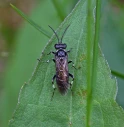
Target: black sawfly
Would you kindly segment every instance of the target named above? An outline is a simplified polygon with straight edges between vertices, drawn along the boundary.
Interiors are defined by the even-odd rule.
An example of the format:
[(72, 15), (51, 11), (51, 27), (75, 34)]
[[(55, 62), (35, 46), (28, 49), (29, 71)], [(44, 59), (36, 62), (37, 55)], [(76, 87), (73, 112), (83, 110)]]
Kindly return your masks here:
[[(74, 78), (74, 76), (73, 75), (69, 73), (68, 66), (69, 63), (73, 63), (73, 67), (74, 67), (74, 63), (72, 61), (68, 61), (68, 54), (70, 51), (71, 50), (67, 51), (66, 50), (67, 45), (64, 43), (62, 43), (62, 38), (63, 40), (64, 35), (69, 27), (70, 25), (65, 29), (65, 30), (60, 40), (57, 34), (51, 26), (49, 26), (55, 34), (57, 38), (58, 42), (58, 43), (54, 45), (54, 46), (56, 50), (54, 53), (53, 51), (48, 54), (53, 53), (55, 57), (53, 60), (55, 64), (56, 69), (56, 73), (53, 77), (52, 80), (52, 84), (54, 84), (54, 80), (56, 79), (56, 82), (59, 90), (62, 95), (64, 95), (67, 91), (70, 86), (71, 88), (71, 85), (73, 84), (69, 83), (69, 77), (71, 77), (73, 82)], [(52, 100), (56, 88), (54, 87), (53, 95), (52, 96), (51, 100)]]

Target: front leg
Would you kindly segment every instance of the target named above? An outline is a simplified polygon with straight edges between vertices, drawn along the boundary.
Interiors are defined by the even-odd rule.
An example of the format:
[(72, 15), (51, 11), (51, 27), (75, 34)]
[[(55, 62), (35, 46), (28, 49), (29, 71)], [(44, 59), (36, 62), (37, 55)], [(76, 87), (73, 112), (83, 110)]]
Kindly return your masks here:
[[(52, 51), (51, 51), (46, 55), (50, 55), (51, 53), (56, 54), (56, 52)], [(40, 61), (39, 57), (37, 60), (40, 62)], [(46, 62), (49, 63), (49, 60)]]
[(71, 47), (71, 49), (66, 52), (69, 53), (70, 53), (72, 49)]
[[(45, 63), (49, 63), (50, 61), (53, 60), (54, 64), (55, 63), (55, 59), (52, 59), (50, 60), (44, 61), (41, 62)], [(41, 60), (40, 59), (36, 59), (40, 62)]]
[(50, 55), (51, 53), (56, 54), (56, 52), (51, 51), (46, 55)]

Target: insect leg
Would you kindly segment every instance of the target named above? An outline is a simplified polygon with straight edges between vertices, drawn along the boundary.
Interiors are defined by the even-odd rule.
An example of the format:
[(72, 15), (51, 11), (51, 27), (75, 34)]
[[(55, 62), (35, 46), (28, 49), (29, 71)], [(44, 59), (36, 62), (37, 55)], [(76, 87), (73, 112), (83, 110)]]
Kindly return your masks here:
[(73, 82), (74, 80), (74, 76), (73, 75), (69, 73), (69, 75), (72, 79)]
[(74, 61), (69, 61), (68, 64), (71, 63), (75, 64), (72, 62)]
[[(52, 59), (50, 60), (44, 61), (41, 62), (45, 63), (49, 63), (50, 61), (53, 60), (54, 64), (55, 63), (55, 59)], [(41, 60), (40, 59), (36, 59), (40, 62)]]
[[(52, 52), (53, 54), (57, 53), (52, 51), (50, 52), (46, 55), (50, 55)], [(46, 63), (49, 63), (50, 61), (51, 60), (47, 60)], [(38, 58), (37, 60), (40, 62), (41, 60)], [(52, 60), (55, 62), (55, 60), (53, 58)]]
[[(45, 63), (49, 63), (50, 61), (51, 60), (47, 60), (46, 62), (45, 60)], [(37, 60), (40, 62), (41, 60), (38, 58)], [(43, 61), (42, 60), (42, 62), (43, 62)]]
[(68, 64), (71, 63), (72, 63), (72, 67), (73, 67), (76, 69), (75, 65), (74, 67), (74, 63), (73, 61), (69, 61)]
[(52, 59), (54, 63), (55, 63), (55, 59)]
[[(44, 63), (49, 63), (51, 61), (49, 60), (45, 61), (42, 61)], [(36, 59), (40, 62), (41, 60), (40, 59)]]
[(67, 51), (67, 53), (71, 52), (72, 48), (71, 49)]
[(37, 60), (40, 62), (40, 61), (39, 57)]
[(72, 79), (71, 83), (70, 84), (70, 89), (74, 80), (74, 76), (73, 75), (69, 73), (69, 75)]
[(52, 95), (51, 100), (52, 101), (56, 88), (54, 85), (54, 81), (56, 77), (56, 75), (54, 75), (52, 79), (52, 83), (53, 87), (54, 90)]
[(52, 84), (54, 84), (54, 81), (56, 77), (56, 74), (55, 74), (52, 79)]
[(51, 53), (55, 54), (56, 52), (51, 51), (46, 55), (50, 55)]

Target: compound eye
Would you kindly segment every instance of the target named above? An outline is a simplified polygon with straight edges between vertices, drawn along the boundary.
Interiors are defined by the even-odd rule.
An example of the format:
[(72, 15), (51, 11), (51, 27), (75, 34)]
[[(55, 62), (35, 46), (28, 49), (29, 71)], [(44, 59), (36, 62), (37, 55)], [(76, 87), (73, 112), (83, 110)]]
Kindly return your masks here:
[(65, 44), (63, 44), (63, 49), (66, 49), (67, 45)]
[(54, 45), (55, 49), (59, 49), (60, 46), (57, 44)]

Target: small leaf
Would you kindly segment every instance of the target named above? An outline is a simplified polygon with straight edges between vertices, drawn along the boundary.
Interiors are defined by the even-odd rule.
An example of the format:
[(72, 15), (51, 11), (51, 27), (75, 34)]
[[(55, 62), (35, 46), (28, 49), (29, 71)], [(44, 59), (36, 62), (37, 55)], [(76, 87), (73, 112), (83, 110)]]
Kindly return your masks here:
[(50, 38), (50, 34), (45, 30), (38, 25), (33, 21), (26, 16), (23, 12), (14, 6), (15, 5), (10, 4), (11, 7), (22, 17), (35, 28), (39, 31), (46, 36)]
[[(72, 89), (72, 94), (70, 89), (67, 94), (63, 96), (56, 90), (52, 102), (51, 98), (53, 91), (51, 81), (52, 78), (55, 73), (54, 63), (51, 62), (47, 64), (45, 61), (50, 60), (53, 56), (47, 55), (51, 50), (55, 51), (54, 44), (58, 42), (55, 36), (53, 36), (48, 44), (42, 53), (41, 60), (38, 64), (32, 77), (31, 76), (31, 80), (22, 87), (19, 97), (19, 101), (14, 115), (9, 124), (9, 127), (41, 127), (39, 126), (48, 127), (66, 127), (70, 126), (75, 127), (85, 127), (86, 123), (86, 106), (87, 88), (86, 79), (87, 71), (86, 67), (87, 53), (86, 41), (87, 33), (87, 0), (80, 0), (74, 9), (57, 30), (57, 34), (61, 37), (64, 30), (70, 23), (70, 26), (65, 35), (62, 42), (67, 44), (67, 50), (73, 48), (69, 55), (69, 60), (73, 60), (77, 69), (78, 70), (74, 70), (70, 65), (69, 70), (75, 77)], [(99, 50), (98, 58), (98, 62), (97, 75), (98, 73), (96, 84), (94, 88), (93, 99), (93, 103), (91, 121), (91, 127), (124, 127), (124, 111), (116, 104), (115, 99), (117, 88), (116, 80), (111, 78), (110, 70), (101, 52)], [(92, 12), (94, 12), (95, 4), (95, 0), (92, 0)], [(92, 23), (92, 27), (94, 31), (94, 23)]]

